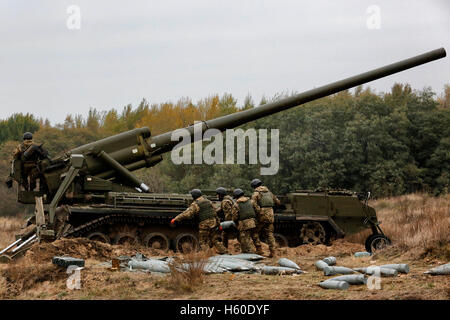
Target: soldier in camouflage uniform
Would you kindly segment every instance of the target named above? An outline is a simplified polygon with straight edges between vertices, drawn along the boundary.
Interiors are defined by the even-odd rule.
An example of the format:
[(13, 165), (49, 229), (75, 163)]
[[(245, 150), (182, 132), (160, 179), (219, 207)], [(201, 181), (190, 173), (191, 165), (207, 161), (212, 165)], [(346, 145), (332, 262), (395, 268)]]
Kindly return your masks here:
[[(217, 212), (219, 216), (223, 216), (224, 221), (231, 221), (232, 219), (232, 208), (234, 204), (233, 200), (231, 196), (227, 195), (226, 189), (222, 187), (220, 187), (216, 189), (216, 193), (218, 197), (221, 202), (220, 207)], [(222, 241), (225, 248), (228, 248), (229, 233), (223, 230), (222, 235)]]
[(274, 230), (273, 221), (274, 223), (274, 212), (273, 207), (276, 205), (280, 205), (280, 200), (276, 196), (271, 193), (267, 187), (262, 185), (262, 183), (259, 179), (255, 179), (251, 181), (251, 186), (254, 190), (252, 197), (252, 199), (256, 205), (257, 225), (258, 234), (267, 239), (267, 242), (269, 246), (270, 253), (269, 257), (273, 257), (275, 253), (276, 244), (275, 239), (273, 234)]
[(261, 246), (258, 235), (256, 227), (256, 222), (255, 205), (253, 201), (249, 198), (244, 196), (244, 192), (240, 189), (235, 189), (233, 193), (235, 199), (237, 199), (232, 209), (232, 219), (237, 226), (239, 233), (239, 237), (238, 239), (240, 243), (242, 253), (253, 253), (256, 246), (257, 252), (261, 252)]
[(209, 248), (211, 243), (215, 246), (219, 254), (225, 254), (227, 251), (218, 239), (218, 232), (219, 220), (211, 201), (204, 197), (199, 189), (192, 189), (190, 192), (194, 200), (190, 206), (183, 212), (172, 219), (171, 224), (175, 224), (175, 222), (196, 217), (197, 216), (199, 220), (199, 240), (201, 249), (205, 249)]
[(12, 187), (13, 180), (16, 180), (25, 190), (30, 191), (34, 190), (36, 187), (36, 180), (39, 178), (40, 191), (44, 191), (45, 183), (43, 176), (40, 172), (39, 162), (48, 161), (48, 152), (40, 145), (33, 144), (33, 134), (27, 131), (23, 136), (23, 141), (14, 151), (10, 175), (6, 182), (8, 188)]

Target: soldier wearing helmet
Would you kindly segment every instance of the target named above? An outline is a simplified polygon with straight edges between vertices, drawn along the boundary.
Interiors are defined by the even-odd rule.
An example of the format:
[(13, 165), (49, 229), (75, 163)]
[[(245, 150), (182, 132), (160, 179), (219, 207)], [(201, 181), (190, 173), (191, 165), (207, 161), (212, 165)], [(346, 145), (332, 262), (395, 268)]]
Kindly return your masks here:
[(253, 253), (256, 246), (257, 252), (261, 252), (261, 246), (256, 228), (256, 222), (255, 205), (253, 201), (249, 198), (245, 196), (243, 190), (239, 189), (234, 189), (233, 195), (236, 201), (232, 209), (232, 219), (237, 226), (239, 233), (238, 239), (240, 243), (241, 247), (241, 251), (244, 253)]
[(218, 239), (218, 232), (219, 220), (215, 210), (210, 200), (203, 196), (201, 190), (197, 189), (190, 190), (190, 193), (194, 200), (190, 206), (183, 212), (175, 217), (171, 222), (173, 225), (177, 222), (186, 219), (191, 219), (198, 216), (199, 224), (199, 240), (201, 249), (206, 249), (210, 247), (210, 244), (213, 244), (217, 250), (219, 254), (225, 254), (227, 251)]
[[(224, 221), (231, 221), (232, 219), (232, 208), (234, 204), (232, 197), (228, 195), (226, 189), (222, 187), (220, 187), (216, 189), (216, 193), (218, 196), (220, 202), (221, 200), (220, 207), (217, 212), (219, 216), (223, 216)], [(228, 248), (228, 242), (230, 234), (225, 231), (223, 231), (222, 236), (222, 241), (225, 248)]]
[(273, 257), (275, 253), (276, 242), (273, 234), (274, 230), (273, 221), (274, 223), (274, 212), (273, 207), (276, 205), (280, 205), (280, 200), (274, 195), (270, 191), (267, 187), (262, 185), (262, 181), (258, 179), (251, 180), (251, 187), (255, 190), (252, 196), (252, 200), (254, 201), (256, 209), (256, 217), (258, 235), (259, 234), (266, 238), (269, 246), (270, 253), (269, 257)]
[(49, 162), (48, 155), (48, 151), (43, 148), (42, 145), (33, 144), (33, 135), (29, 132), (25, 132), (23, 135), (23, 141), (14, 151), (10, 176), (6, 183), (7, 183), (8, 187), (12, 187), (12, 181), (15, 180), (27, 191), (31, 191), (35, 189), (37, 179), (39, 179), (39, 187), (40, 191), (45, 191), (45, 186), (46, 187), (43, 175), (41, 174), (41, 170), (44, 165), (44, 162)]

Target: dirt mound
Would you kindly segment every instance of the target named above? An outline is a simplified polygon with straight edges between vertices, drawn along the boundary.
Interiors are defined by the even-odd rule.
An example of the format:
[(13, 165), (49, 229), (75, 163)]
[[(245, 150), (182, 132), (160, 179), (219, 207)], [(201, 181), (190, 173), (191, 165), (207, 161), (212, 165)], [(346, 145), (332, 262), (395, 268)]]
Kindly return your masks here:
[(54, 256), (61, 256), (65, 255), (85, 259), (89, 258), (104, 259), (110, 259), (113, 254), (113, 249), (111, 245), (82, 238), (78, 238), (74, 239), (63, 239), (48, 243), (44, 243), (36, 244), (26, 253), (25, 258), (28, 258), (33, 261), (38, 262), (50, 262)]
[(75, 238), (71, 239), (62, 239), (47, 243), (34, 244), (31, 249), (26, 253), (25, 257), (35, 262), (42, 263), (49, 262), (55, 256), (69, 256), (84, 259), (92, 259), (100, 261), (110, 260), (121, 255), (125, 255), (132, 256), (139, 252), (147, 256), (164, 256), (172, 254), (174, 252), (165, 252), (161, 250), (141, 246), (121, 245), (112, 245), (100, 242), (89, 240), (85, 238)]
[(321, 245), (302, 245), (297, 247), (291, 248), (279, 248), (280, 254), (292, 256), (323, 256), (323, 257), (331, 255), (338, 257), (352, 255), (356, 252), (361, 251), (365, 251), (364, 246), (361, 244), (349, 242), (342, 239), (340, 239), (333, 242), (331, 246)]

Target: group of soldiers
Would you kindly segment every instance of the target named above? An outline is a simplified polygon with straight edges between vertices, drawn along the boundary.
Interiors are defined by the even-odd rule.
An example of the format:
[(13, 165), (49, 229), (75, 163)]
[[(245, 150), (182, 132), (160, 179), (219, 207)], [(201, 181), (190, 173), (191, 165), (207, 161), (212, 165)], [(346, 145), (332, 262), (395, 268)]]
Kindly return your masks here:
[[(190, 191), (194, 201), (186, 210), (170, 221), (173, 225), (178, 221), (198, 217), (199, 223), (199, 236), (200, 248), (209, 248), (211, 243), (221, 254), (228, 252), (228, 241), (231, 233), (219, 230), (220, 223), (219, 214), (226, 221), (233, 221), (237, 227), (238, 233), (237, 237), (243, 253), (254, 253), (263, 254), (259, 235), (266, 239), (269, 246), (270, 253), (269, 257), (274, 257), (276, 244), (273, 234), (274, 211), (273, 207), (280, 204), (279, 199), (269, 191), (267, 187), (262, 185), (261, 179), (253, 179), (250, 184), (254, 191), (251, 198), (245, 196), (244, 191), (238, 188), (233, 191), (233, 197), (229, 196), (226, 189), (222, 187), (217, 188), (216, 192), (220, 201), (220, 207), (215, 209), (211, 201), (202, 195), (201, 189), (194, 189)], [(41, 161), (49, 161), (48, 152), (40, 145), (33, 144), (33, 134), (27, 131), (23, 136), (23, 142), (15, 149), (11, 173), (6, 183), (11, 188), (14, 179), (26, 190), (31, 191), (36, 188), (36, 180), (40, 179), (39, 188), (41, 192), (45, 184), (40, 168)], [(222, 241), (219, 240), (222, 235)]]
[(216, 192), (221, 203), (219, 208), (215, 209), (211, 201), (202, 195), (202, 192), (198, 189), (191, 190), (190, 193), (194, 200), (190, 206), (183, 212), (170, 221), (173, 225), (177, 222), (186, 219), (198, 217), (199, 223), (199, 240), (201, 249), (209, 248), (211, 243), (221, 255), (228, 252), (228, 242), (230, 234), (224, 230), (222, 236), (222, 241), (219, 241), (220, 234), (218, 230), (220, 223), (218, 216), (222, 215), (225, 221), (233, 221), (237, 227), (238, 233), (237, 238), (240, 244), (242, 253), (256, 253), (262, 255), (263, 253), (260, 239), (260, 235), (266, 239), (269, 247), (270, 252), (269, 257), (274, 257), (276, 246), (275, 239), (273, 234), (274, 230), (273, 224), (274, 220), (274, 206), (280, 205), (280, 201), (267, 187), (262, 185), (262, 181), (258, 179), (253, 179), (250, 184), (254, 191), (251, 198), (245, 196), (244, 190), (238, 188), (233, 191), (233, 198), (227, 194), (226, 188), (221, 187), (217, 188)]

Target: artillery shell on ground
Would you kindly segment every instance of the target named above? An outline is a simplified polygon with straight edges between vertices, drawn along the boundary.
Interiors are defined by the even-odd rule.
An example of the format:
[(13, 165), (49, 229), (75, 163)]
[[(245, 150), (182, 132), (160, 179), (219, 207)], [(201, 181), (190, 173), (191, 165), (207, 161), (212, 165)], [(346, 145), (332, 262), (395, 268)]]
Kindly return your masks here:
[(131, 260), (128, 262), (128, 266), (133, 269), (141, 269), (150, 271), (152, 272), (167, 273), (171, 272), (167, 262), (155, 259), (148, 259), (150, 260), (141, 261), (135, 260)]
[(325, 267), (329, 267), (329, 265), (325, 262), (321, 260), (319, 260), (315, 262), (315, 265), (317, 269), (323, 271)]
[(350, 275), (344, 275), (336, 277), (326, 280), (327, 281), (344, 281), (352, 285), (366, 284), (367, 280), (363, 274), (354, 274)]
[(329, 265), (330, 266), (332, 266), (336, 264), (336, 258), (332, 256), (328, 257), (327, 257), (321, 260), (323, 261)]
[(277, 275), (288, 274), (286, 275), (293, 274), (299, 274), (303, 272), (301, 270), (292, 268), (275, 266), (263, 266), (261, 270), (261, 274), (270, 275)]
[(319, 286), (325, 289), (334, 289), (345, 290), (349, 288), (349, 283), (344, 281), (338, 281), (329, 279), (319, 283)]
[(293, 261), (286, 258), (281, 258), (278, 260), (278, 264), (283, 267), (287, 267), (300, 270), (300, 267), (294, 262)]
[(229, 271), (245, 271), (256, 270), (255, 266), (249, 261), (242, 260), (238, 259), (233, 259), (221, 258), (223, 259), (218, 259), (210, 260), (217, 264), (217, 266), (225, 269)]
[(396, 276), (398, 275), (398, 271), (394, 269), (387, 268), (383, 268), (376, 266), (370, 266), (372, 267), (362, 268), (356, 268), (353, 270), (363, 273), (367, 275), (379, 275), (383, 277), (391, 277)]
[(450, 263), (447, 263), (447, 264), (436, 267), (425, 272), (424, 272), (425, 274), (436, 275), (449, 275), (450, 273)]
[(385, 265), (381, 265), (380, 268), (385, 268), (394, 269), (401, 273), (405, 273), (405, 274), (409, 273), (409, 265), (407, 264), (387, 264)]
[(339, 274), (352, 274), (356, 272), (352, 269), (346, 267), (328, 266), (323, 269), (323, 271), (325, 276), (327, 276)]

